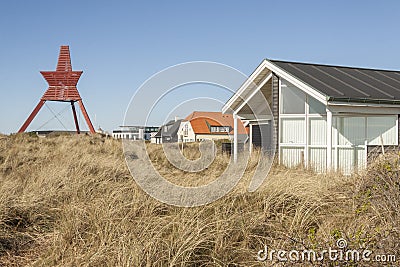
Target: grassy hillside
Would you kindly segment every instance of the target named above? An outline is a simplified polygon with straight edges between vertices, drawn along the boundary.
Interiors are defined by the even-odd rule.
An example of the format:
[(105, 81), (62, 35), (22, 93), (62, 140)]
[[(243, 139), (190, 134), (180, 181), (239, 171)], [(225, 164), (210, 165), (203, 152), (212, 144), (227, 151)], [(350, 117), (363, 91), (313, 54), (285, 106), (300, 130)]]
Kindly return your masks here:
[[(126, 167), (120, 142), (114, 140), (85, 136), (62, 136), (43, 139), (26, 135), (0, 136), (0, 266), (229, 266), (261, 266), (256, 257), (257, 253), (265, 244), (272, 249), (324, 249), (333, 245), (340, 236), (348, 240), (350, 248), (367, 247), (375, 252), (394, 254), (400, 252), (400, 220), (399, 155), (386, 155), (373, 164), (367, 172), (349, 177), (336, 174), (320, 175), (301, 169), (289, 170), (275, 165), (263, 186), (255, 193), (246, 192), (249, 174), (253, 168), (250, 166), (245, 177), (229, 195), (209, 205), (195, 208), (172, 207), (154, 200), (138, 188)], [(173, 169), (162, 156), (160, 147), (150, 144), (151, 157), (157, 167), (167, 178), (187, 184), (195, 184), (206, 178), (212, 180), (228, 160), (220, 156), (214, 164), (200, 174), (188, 174)], [(196, 147), (189, 148), (185, 152), (196, 158)], [(307, 266), (303, 261), (296, 266)], [(254, 157), (250, 165), (256, 162)]]

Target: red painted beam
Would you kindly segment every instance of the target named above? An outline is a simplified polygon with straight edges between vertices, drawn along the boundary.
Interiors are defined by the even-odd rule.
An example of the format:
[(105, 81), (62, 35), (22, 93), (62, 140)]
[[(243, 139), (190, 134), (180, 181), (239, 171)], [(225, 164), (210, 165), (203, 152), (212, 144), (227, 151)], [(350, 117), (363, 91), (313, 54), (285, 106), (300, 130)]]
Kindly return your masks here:
[(30, 124), (41, 108), (44, 105), (45, 101), (46, 100), (40, 100), (40, 101), (30, 115), (25, 122), (21, 127), (18, 132), (19, 133), (25, 132), (25, 131)]
[(91, 133), (94, 134), (95, 134), (95, 130), (88, 115), (83, 103), (82, 100), (78, 100), (78, 103), (80, 107), (85, 119)]

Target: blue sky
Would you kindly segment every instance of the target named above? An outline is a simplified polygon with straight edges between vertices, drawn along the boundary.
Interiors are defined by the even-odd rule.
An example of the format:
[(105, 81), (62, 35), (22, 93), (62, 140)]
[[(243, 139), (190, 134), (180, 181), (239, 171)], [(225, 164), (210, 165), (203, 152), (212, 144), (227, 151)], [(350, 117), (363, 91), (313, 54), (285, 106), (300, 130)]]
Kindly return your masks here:
[[(55, 69), (60, 44), (70, 45), (73, 69), (85, 71), (77, 85), (93, 123), (107, 130), (111, 130), (121, 124), (129, 101), (136, 89), (152, 75), (165, 68), (180, 63), (199, 60), (219, 62), (233, 67), (249, 75), (264, 58), (400, 70), (400, 39), (398, 27), (400, 23), (400, 1), (224, 1), (35, 1), (1, 1), (0, 6), (0, 88), (2, 95), (0, 123), (0, 133), (16, 132), (37, 103), (48, 86), (38, 71)], [(28, 130), (36, 130), (53, 116), (46, 106), (38, 115)], [(66, 127), (73, 129), (72, 117), (69, 112), (62, 114)], [(64, 106), (53, 102), (49, 107), (56, 112), (62, 110)], [(54, 120), (44, 128), (60, 128), (58, 121)], [(221, 100), (230, 96), (220, 92)]]

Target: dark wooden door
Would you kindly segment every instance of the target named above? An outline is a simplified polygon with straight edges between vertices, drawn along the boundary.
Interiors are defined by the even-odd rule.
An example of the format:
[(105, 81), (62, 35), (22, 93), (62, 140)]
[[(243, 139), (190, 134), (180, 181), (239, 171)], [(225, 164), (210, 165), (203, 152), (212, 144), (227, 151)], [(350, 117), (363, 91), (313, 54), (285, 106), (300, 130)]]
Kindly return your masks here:
[(255, 125), (252, 126), (252, 142), (254, 147), (259, 147), (263, 149), (261, 150), (271, 150), (272, 148), (272, 130), (271, 123), (267, 124)]

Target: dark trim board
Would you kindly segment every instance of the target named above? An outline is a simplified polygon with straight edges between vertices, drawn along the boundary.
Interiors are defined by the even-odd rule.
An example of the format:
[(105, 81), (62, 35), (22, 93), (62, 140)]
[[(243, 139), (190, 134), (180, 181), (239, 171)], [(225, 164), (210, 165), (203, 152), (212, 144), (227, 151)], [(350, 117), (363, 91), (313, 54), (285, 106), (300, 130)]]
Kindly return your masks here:
[(279, 82), (280, 84), (279, 77), (274, 73), (273, 72), (272, 81), (272, 114), (274, 119), (273, 124), (273, 142), (275, 146), (275, 151), (278, 151), (279, 147)]

